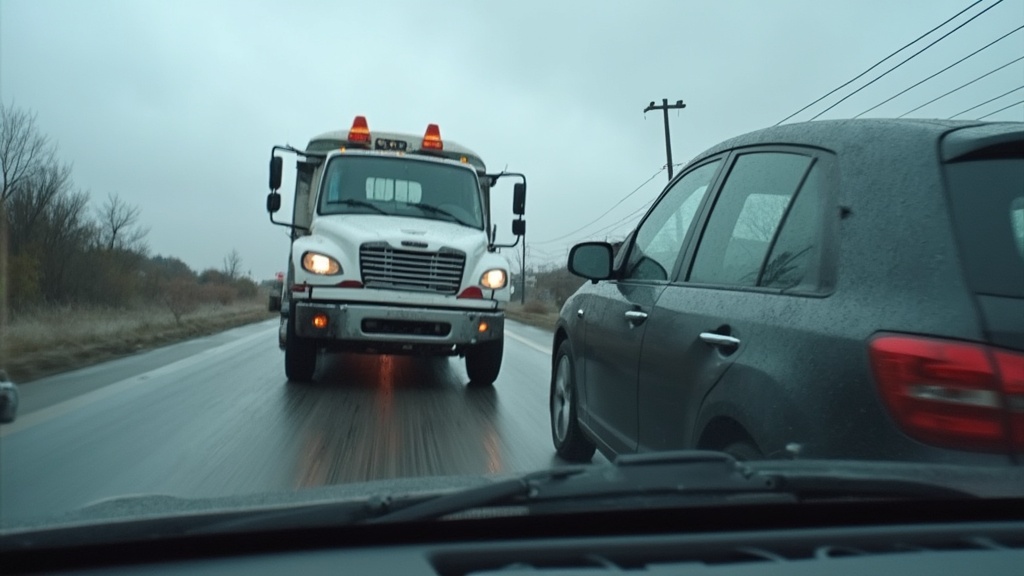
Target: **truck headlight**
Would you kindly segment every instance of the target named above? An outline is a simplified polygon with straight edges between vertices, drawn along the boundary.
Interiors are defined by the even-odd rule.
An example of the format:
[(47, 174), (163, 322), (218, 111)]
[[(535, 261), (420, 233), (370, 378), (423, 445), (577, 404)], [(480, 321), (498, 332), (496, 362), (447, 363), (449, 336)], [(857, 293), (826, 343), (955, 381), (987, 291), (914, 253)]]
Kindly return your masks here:
[(302, 258), (302, 268), (308, 272), (319, 275), (335, 275), (340, 274), (342, 270), (339, 262), (332, 257), (314, 252), (306, 252)]
[(505, 287), (507, 283), (507, 275), (505, 271), (501, 269), (492, 269), (485, 272), (480, 279), (480, 285), (486, 288), (497, 290)]

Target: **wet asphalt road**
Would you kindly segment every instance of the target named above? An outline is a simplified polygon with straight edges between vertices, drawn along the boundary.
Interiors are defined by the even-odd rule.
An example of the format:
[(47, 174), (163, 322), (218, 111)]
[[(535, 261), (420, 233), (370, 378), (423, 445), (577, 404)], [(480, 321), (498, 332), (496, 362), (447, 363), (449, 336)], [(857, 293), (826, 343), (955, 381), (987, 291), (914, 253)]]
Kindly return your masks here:
[(102, 499), (131, 494), (162, 494), (195, 498), (248, 494), (399, 477), (526, 472), (564, 464), (553, 455), (547, 411), (550, 335), (542, 330), (508, 321), (502, 373), (492, 389), (469, 388), (461, 360), (390, 356), (332, 355), (323, 359), (314, 384), (288, 383), (283, 371), (283, 353), (276, 346), (276, 321), (269, 321), (23, 385), (18, 420), (0, 427), (0, 526), (59, 514)]

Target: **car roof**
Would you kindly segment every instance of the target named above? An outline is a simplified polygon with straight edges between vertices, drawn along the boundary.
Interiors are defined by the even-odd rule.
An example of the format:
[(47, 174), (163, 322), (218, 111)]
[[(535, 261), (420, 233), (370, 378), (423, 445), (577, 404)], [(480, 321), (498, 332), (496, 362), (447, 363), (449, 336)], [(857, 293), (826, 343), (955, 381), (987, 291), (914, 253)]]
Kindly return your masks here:
[(1024, 139), (1024, 122), (984, 122), (969, 120), (911, 119), (841, 119), (793, 123), (761, 129), (726, 140), (701, 153), (688, 164), (692, 164), (725, 151), (749, 146), (778, 144), (811, 146), (830, 150), (842, 155), (851, 149), (862, 149), (866, 142), (879, 142), (888, 147), (901, 147), (938, 146), (938, 141), (951, 132), (960, 131), (942, 155), (948, 160), (993, 143)]

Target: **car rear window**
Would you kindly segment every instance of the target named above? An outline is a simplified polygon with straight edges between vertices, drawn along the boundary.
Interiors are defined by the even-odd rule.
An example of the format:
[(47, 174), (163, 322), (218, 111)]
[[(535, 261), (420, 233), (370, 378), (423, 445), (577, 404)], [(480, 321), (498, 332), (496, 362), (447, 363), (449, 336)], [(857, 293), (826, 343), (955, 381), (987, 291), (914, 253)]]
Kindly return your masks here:
[(1020, 155), (990, 159), (974, 159), (947, 164), (947, 179), (951, 202), (953, 223), (964, 261), (968, 283), (976, 293), (1017, 298), (1024, 298), (1024, 143), (1020, 143)]

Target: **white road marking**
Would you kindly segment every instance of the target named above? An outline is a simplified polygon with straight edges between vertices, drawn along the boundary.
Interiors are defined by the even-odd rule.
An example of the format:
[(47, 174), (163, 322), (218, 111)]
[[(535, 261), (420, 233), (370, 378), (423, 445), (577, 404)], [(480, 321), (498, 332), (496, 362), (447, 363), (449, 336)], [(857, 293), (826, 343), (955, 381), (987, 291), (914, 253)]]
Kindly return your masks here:
[(550, 355), (550, 350), (531, 341), (510, 331), (506, 327), (504, 334), (532, 349), (546, 355)]
[(155, 369), (106, 386), (82, 395), (25, 415), (19, 415), (15, 421), (0, 428), (0, 438), (19, 432), (63, 416), (98, 401), (118, 395), (138, 386), (151, 384), (153, 380), (176, 372), (248, 344), (255, 340), (267, 338), (268, 329), (202, 352)]

